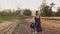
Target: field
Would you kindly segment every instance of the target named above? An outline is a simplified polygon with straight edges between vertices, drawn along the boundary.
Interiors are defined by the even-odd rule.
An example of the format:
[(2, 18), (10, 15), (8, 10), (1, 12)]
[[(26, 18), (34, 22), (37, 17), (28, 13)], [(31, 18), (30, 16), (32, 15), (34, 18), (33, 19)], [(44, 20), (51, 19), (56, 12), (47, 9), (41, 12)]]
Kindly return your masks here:
[[(31, 32), (28, 24), (29, 24), (32, 17), (29, 16), (29, 17), (26, 17), (26, 16), (24, 17), (24, 16), (0, 16), (0, 21), (1, 23), (6, 23), (4, 22), (5, 20), (7, 22), (10, 21), (10, 22), (16, 22), (16, 21), (19, 21), (19, 23), (15, 30), (15, 29), (13, 34), (15, 33), (16, 34), (16, 32), (25, 34), (24, 33), (28, 33), (29, 32), (30, 33)], [(41, 23), (43, 31), (45, 34), (60, 34), (60, 17), (42, 17), (42, 23)], [(8, 22), (7, 24), (9, 24)], [(4, 27), (6, 27), (5, 25)], [(27, 32), (25, 32), (26, 30)], [(0, 25), (0, 26), (3, 27)], [(22, 30), (25, 30), (25, 31)], [(21, 19), (19, 20), (19, 19)], [(17, 20), (18, 19), (18, 20)], [(16, 20), (16, 21), (15, 20)], [(21, 21), (21, 22), (20, 21)], [(5, 24), (6, 25), (6, 24)], [(21, 29), (20, 29), (21, 28)], [(23, 31), (23, 32), (22, 31)], [(24, 33), (23, 33), (24, 32)]]
[(42, 17), (42, 19), (49, 20), (60, 20), (60, 17)]
[(13, 19), (18, 19), (20, 17), (16, 16), (0, 16), (0, 23), (4, 22), (5, 21), (9, 21)]
[[(60, 18), (59, 20), (60, 17), (46, 17), (48, 18), (44, 17), (43, 16), (42, 22), (42, 26), (43, 32), (50, 34), (60, 34)], [(26, 19), (26, 20), (30, 21), (32, 19)]]

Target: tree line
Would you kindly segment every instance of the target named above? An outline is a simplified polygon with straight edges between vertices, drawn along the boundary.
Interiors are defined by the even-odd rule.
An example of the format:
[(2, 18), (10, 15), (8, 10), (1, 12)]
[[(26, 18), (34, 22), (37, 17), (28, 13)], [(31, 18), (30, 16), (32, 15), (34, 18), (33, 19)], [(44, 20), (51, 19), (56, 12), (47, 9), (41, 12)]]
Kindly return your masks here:
[(54, 16), (56, 17), (60, 17), (60, 7), (58, 7), (56, 12), (53, 12), (52, 7), (56, 4), (52, 3), (51, 2), (50, 6), (46, 5), (47, 6), (41, 6), (42, 8), (41, 10), (40, 8), (41, 16), (51, 17)]
[[(0, 16), (21, 16), (21, 11), (23, 15), (26, 16), (32, 16), (33, 13), (32, 12), (30, 9), (26, 9), (22, 10), (20, 9), (11, 11), (13, 10), (10, 9), (6, 9), (8, 10), (4, 10), (0, 11)], [(51, 3), (51, 6), (46, 5), (44, 8), (43, 5), (41, 10), (40, 8), (41, 16), (48, 17), (52, 17), (52, 16), (56, 17), (60, 17), (60, 7), (57, 8), (57, 12), (53, 12), (52, 9), (52, 8), (54, 4), (55, 3)]]
[(6, 9), (8, 10), (4, 10), (0, 11), (0, 16), (21, 16), (22, 11), (23, 13), (23, 15), (26, 16), (32, 16), (32, 14), (31, 10), (27, 9), (22, 10), (20, 9), (11, 11), (13, 10), (10, 9)]

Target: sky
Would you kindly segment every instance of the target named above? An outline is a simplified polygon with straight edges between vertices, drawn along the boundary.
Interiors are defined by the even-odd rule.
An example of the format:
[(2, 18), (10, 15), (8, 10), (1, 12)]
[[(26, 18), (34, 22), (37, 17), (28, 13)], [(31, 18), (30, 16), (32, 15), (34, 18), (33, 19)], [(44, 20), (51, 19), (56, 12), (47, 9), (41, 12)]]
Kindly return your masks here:
[[(18, 7), (22, 9), (28, 9), (35, 10), (39, 9), (40, 5), (41, 7), (42, 1), (43, 0), (0, 0), (0, 9), (17, 9), (17, 7)], [(53, 8), (54, 11), (56, 11), (56, 8), (59, 7), (60, 7), (60, 0), (46, 0), (47, 5), (48, 5), (53, 2), (54, 4), (55, 2), (55, 6)]]

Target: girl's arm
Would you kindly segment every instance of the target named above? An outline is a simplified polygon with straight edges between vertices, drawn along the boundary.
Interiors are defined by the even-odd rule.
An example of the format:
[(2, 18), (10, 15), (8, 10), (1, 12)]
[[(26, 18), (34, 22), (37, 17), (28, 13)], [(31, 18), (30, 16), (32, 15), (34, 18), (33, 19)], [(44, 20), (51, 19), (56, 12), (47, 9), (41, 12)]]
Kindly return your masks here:
[(42, 22), (42, 19), (40, 15), (40, 22)]
[(33, 22), (34, 24), (35, 18), (36, 17), (33, 17), (30, 22)]

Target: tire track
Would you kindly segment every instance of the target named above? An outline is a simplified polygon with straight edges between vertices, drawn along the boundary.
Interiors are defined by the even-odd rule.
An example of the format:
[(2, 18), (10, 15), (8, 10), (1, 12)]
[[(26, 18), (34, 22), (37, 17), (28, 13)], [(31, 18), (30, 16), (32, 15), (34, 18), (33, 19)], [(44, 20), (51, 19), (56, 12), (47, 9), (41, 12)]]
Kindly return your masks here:
[(27, 26), (29, 26), (28, 22), (24, 20), (20, 20), (19, 26), (17, 26), (12, 34), (30, 34), (30, 32), (31, 32), (29, 27)]

